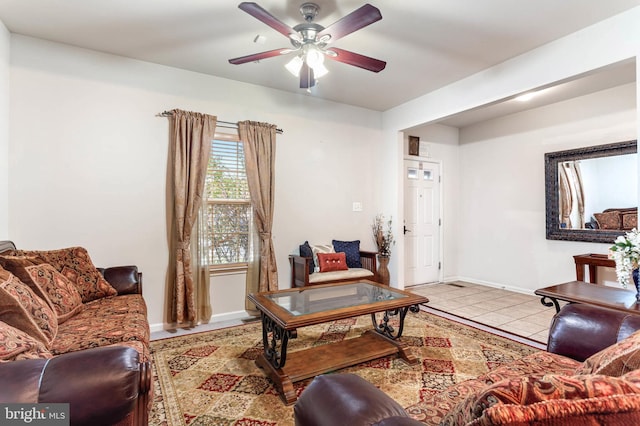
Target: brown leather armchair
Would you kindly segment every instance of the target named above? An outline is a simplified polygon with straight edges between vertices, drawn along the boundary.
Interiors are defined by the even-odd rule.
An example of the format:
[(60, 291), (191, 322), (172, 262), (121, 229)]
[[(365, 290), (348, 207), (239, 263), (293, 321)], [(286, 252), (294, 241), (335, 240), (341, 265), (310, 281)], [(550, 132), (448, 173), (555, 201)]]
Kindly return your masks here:
[(5, 403), (17, 402), (24, 403), (68, 403), (70, 407), (70, 425), (111, 425), (121, 423), (143, 425), (147, 424), (147, 410), (148, 398), (141, 398), (141, 395), (148, 395), (151, 385), (151, 371), (146, 363), (139, 363), (139, 353), (132, 348), (121, 346), (109, 346), (68, 353), (49, 359), (15, 361), (0, 364), (0, 402)]

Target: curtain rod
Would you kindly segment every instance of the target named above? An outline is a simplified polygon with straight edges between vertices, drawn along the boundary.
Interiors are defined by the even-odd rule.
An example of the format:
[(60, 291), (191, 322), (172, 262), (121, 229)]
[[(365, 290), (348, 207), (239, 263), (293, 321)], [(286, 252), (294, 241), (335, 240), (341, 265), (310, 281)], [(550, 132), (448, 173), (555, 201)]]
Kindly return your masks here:
[[(238, 129), (238, 127), (237, 123), (229, 122), (227, 121), (217, 120), (216, 125), (216, 127), (228, 128), (233, 129)], [(155, 116), (164, 117), (168, 117), (172, 116), (172, 115), (171, 111), (164, 111), (160, 113)], [(283, 133), (283, 129), (276, 128), (276, 133), (281, 134)], [(221, 125), (218, 123), (222, 123)]]

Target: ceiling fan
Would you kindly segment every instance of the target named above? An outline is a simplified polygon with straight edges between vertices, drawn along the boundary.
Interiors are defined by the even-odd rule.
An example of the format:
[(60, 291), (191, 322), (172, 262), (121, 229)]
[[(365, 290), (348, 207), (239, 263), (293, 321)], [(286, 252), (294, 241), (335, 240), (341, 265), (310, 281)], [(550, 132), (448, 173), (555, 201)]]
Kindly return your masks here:
[(300, 77), (300, 88), (308, 89), (314, 86), (317, 79), (329, 72), (323, 64), (325, 57), (335, 61), (362, 68), (374, 72), (379, 72), (385, 68), (386, 62), (349, 51), (329, 46), (329, 44), (343, 37), (382, 19), (379, 9), (367, 3), (326, 28), (313, 21), (320, 8), (316, 3), (303, 3), (299, 9), (305, 21), (292, 28), (278, 19), (254, 2), (241, 2), (238, 7), (242, 10), (289, 38), (293, 48), (282, 48), (230, 59), (231, 64), (241, 64), (293, 53), (298, 54), (285, 66), (291, 73)]

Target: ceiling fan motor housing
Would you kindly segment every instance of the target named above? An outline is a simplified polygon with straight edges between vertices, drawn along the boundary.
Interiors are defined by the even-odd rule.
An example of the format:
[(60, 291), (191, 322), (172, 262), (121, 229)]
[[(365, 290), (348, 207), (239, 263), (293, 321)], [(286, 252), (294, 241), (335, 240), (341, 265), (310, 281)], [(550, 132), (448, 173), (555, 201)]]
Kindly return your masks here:
[[(304, 23), (295, 26), (294, 29), (301, 37), (289, 37), (292, 43), (295, 47), (299, 47), (301, 44), (314, 43), (321, 41), (316, 39), (317, 34), (323, 30), (325, 30), (323, 26), (313, 23)], [(324, 40), (324, 36), (322, 39), (325, 45), (328, 40)]]

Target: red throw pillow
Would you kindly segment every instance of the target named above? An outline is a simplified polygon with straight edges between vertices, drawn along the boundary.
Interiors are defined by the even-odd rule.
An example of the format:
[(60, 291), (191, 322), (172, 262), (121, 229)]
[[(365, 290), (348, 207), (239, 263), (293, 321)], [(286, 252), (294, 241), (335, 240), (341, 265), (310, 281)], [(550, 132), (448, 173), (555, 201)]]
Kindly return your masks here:
[(344, 252), (337, 253), (317, 253), (320, 272), (328, 272), (332, 271), (349, 270), (346, 262), (346, 256)]

